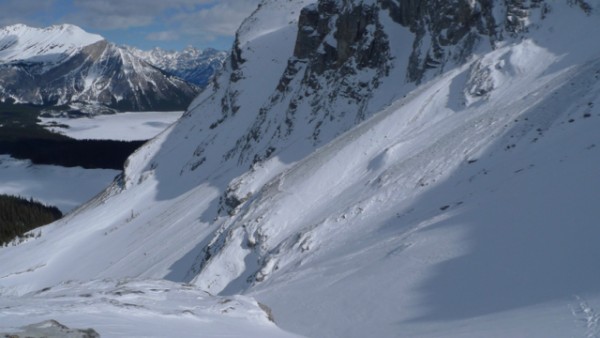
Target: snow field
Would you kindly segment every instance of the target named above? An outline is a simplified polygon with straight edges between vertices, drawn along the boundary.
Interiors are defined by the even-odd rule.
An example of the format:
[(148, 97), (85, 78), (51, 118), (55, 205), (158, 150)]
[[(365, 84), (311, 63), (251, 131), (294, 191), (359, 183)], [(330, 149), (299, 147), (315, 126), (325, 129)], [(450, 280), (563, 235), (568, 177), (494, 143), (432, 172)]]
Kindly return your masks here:
[[(125, 112), (112, 115), (100, 115), (91, 117), (73, 118), (41, 118), (41, 124), (51, 131), (60, 133), (72, 138), (79, 139), (102, 139), (132, 141), (133, 140), (147, 140), (154, 137), (180, 118), (183, 112)], [(55, 124), (68, 126), (68, 128), (60, 127), (54, 127)]]
[(120, 281), (104, 280), (84, 283), (67, 282), (19, 297), (4, 296), (2, 306), (2, 324), (0, 331), (18, 333), (23, 326), (47, 320), (51, 318), (71, 328), (92, 328), (103, 337), (196, 337), (300, 337), (280, 330), (269, 320), (267, 312), (253, 300), (245, 296), (223, 297), (214, 297), (190, 285), (148, 280), (141, 281), (131, 280)]

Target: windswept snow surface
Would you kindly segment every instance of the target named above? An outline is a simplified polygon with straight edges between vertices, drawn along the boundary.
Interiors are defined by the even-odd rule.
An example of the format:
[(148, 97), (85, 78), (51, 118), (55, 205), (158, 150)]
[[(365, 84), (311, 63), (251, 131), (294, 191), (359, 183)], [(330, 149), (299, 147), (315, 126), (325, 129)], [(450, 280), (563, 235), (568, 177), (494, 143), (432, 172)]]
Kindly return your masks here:
[[(63, 118), (59, 117), (45, 118), (40, 118), (41, 124), (51, 131), (60, 133), (75, 139), (92, 139), (129, 140), (147, 140), (154, 137), (180, 118), (183, 112), (125, 112), (112, 115), (100, 115), (78, 118)], [(69, 127), (57, 127), (54, 125), (65, 125)]]
[(268, 319), (268, 314), (253, 300), (245, 296), (223, 297), (214, 297), (193, 286), (160, 281), (141, 281), (131, 280), (123, 281), (103, 280), (84, 283), (68, 282), (19, 297), (4, 294), (0, 308), (0, 335), (23, 332), (22, 327), (51, 319), (69, 327), (92, 328), (102, 337), (240, 337), (290, 338), (299, 336), (283, 332)]
[[(41, 237), (17, 246), (0, 249), (0, 295), (0, 304), (16, 304), (20, 308), (14, 317), (0, 316), (0, 331), (13, 326), (14, 318), (37, 308), (31, 293), (72, 280), (89, 281), (74, 285), (74, 294), (107, 279), (165, 280), (188, 283), (212, 294), (252, 297), (271, 307), (280, 328), (312, 337), (594, 337), (600, 335), (600, 290), (598, 205), (600, 198), (600, 46), (597, 41), (599, 13), (588, 14), (563, 2), (552, 2), (553, 12), (524, 39), (510, 40), (493, 51), (483, 48), (464, 65), (449, 70), (414, 89), (392, 77), (383, 81), (369, 106), (378, 108), (369, 119), (342, 133), (331, 120), (328, 135), (342, 134), (313, 151), (311, 129), (299, 119), (310, 111), (298, 109), (296, 129), (279, 141), (277, 150), (269, 160), (252, 164), (241, 155), (245, 149), (253, 150), (251, 127), (260, 124), (262, 102), (278, 103), (263, 91), (275, 89), (293, 47), (294, 24), (269, 26), (262, 13), (284, 13), (300, 10), (308, 1), (290, 1), (287, 7), (277, 7), (281, 2), (263, 1), (263, 10), (243, 24), (239, 43), (247, 60), (236, 71), (241, 77), (234, 82), (226, 72), (219, 80), (220, 87), (205, 91), (178, 123), (131, 156), (123, 178), (98, 197), (66, 218), (43, 228)], [(93, 327), (93, 318), (77, 321), (55, 318), (71, 327)], [(223, 118), (222, 103), (229, 100), (240, 105), (240, 110)], [(156, 316), (136, 317), (141, 326), (154, 324)], [(103, 297), (92, 297), (89, 306), (104, 309)], [(256, 21), (261, 29), (245, 32)], [(394, 58), (399, 68), (406, 59)], [(41, 316), (53, 318), (55, 309)], [(182, 312), (173, 316), (188, 320)], [(145, 296), (135, 295), (143, 305)]]

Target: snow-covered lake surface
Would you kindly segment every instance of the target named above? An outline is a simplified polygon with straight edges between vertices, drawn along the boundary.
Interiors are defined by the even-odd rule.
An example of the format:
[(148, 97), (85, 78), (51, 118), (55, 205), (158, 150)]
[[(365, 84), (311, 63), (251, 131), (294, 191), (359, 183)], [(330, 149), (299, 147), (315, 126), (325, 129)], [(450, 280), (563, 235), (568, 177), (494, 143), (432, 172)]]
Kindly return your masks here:
[[(102, 169), (68, 168), (51, 165), (35, 165), (26, 160), (18, 160), (5, 155), (0, 155), (0, 194), (15, 195), (34, 199), (46, 204), (56, 206), (64, 213), (68, 212), (89, 200), (108, 186), (119, 172), (118, 170)], [(53, 127), (48, 127), (51, 131), (59, 132), (75, 139), (140, 140), (150, 139), (164, 130), (179, 118), (184, 112), (149, 112), (139, 113), (128, 112), (114, 115), (103, 115), (90, 118), (42, 118), (42, 125), (58, 124), (70, 126), (69, 128)]]
[[(92, 117), (74, 118), (65, 118), (61, 117), (51, 118), (41, 118), (41, 124), (51, 131), (63, 134), (76, 139), (96, 139), (125, 140), (129, 141), (134, 140), (146, 140), (152, 138), (161, 132), (181, 117), (184, 111), (176, 111), (174, 112), (128, 112), (111, 115), (100, 115)], [(68, 128), (52, 126), (56, 124), (69, 126)]]
[(16, 195), (37, 200), (45, 204), (56, 206), (64, 213), (68, 212), (90, 199), (107, 187), (120, 171), (107, 169), (98, 169), (68, 168), (51, 165), (33, 165), (29, 160), (18, 160), (6, 155), (0, 155), (0, 194)]

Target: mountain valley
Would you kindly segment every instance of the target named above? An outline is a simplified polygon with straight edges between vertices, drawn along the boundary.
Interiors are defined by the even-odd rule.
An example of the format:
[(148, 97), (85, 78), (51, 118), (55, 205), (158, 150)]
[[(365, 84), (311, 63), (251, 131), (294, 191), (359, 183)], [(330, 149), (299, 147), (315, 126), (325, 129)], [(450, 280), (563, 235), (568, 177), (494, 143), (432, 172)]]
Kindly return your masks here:
[(600, 8), (590, 1), (509, 0), (500, 2), (481, 0), (423, 1), (401, 0), (264, 0), (237, 31), (234, 44), (222, 68), (177, 122), (130, 154), (122, 172), (102, 193), (56, 222), (35, 230), (36, 236), (0, 250), (0, 332), (13, 333), (29, 325), (53, 319), (69, 327), (92, 328), (103, 337), (193, 335), (197, 334), (266, 337), (485, 337), (595, 337), (599, 335), (600, 279), (596, 259), (600, 254), (597, 203), (600, 198), (600, 46), (594, 33), (600, 31)]

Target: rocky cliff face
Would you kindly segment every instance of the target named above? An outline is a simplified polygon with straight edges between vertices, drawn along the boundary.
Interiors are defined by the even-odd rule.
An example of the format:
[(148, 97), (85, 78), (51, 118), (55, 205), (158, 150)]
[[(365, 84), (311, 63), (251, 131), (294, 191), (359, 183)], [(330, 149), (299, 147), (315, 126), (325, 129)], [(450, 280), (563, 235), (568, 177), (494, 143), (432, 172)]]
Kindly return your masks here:
[[(462, 63), (471, 55), (480, 40), (485, 40), (493, 47), (507, 35), (515, 36), (526, 29), (525, 20), (530, 14), (530, 10), (540, 8), (543, 3), (538, 0), (528, 1), (512, 0), (501, 4), (486, 0), (478, 1), (410, 1), (381, 0), (382, 7), (389, 10), (390, 15), (394, 21), (410, 29), (415, 35), (410, 58), (408, 73), (408, 80), (418, 82), (422, 80), (428, 69), (438, 69), (442, 70), (448, 62)], [(548, 9), (544, 7), (543, 11)]]
[[(338, 134), (324, 134), (323, 130), (332, 130), (327, 126), (334, 125), (342, 131), (365, 119), (394, 97), (382, 93), (394, 92), (393, 88), (409, 83), (417, 84), (467, 60), (477, 48), (494, 49), (501, 41), (517, 39), (531, 28), (529, 24), (543, 18), (553, 7), (542, 0), (512, 0), (501, 3), (485, 0), (422, 1), (404, 0), (378, 0), (362, 1), (322, 0), (304, 3), (297, 16), (297, 29), (292, 55), (284, 61), (286, 65), (270, 98), (258, 108), (258, 118), (246, 135), (240, 138), (227, 156), (238, 157), (241, 162), (264, 159), (277, 150), (278, 140), (292, 138), (297, 124), (307, 123), (311, 132), (309, 137), (314, 146), (322, 144)], [(217, 85), (225, 87), (226, 93), (221, 100), (222, 117), (213, 123), (215, 127), (236, 113), (241, 106), (236, 82), (244, 81), (248, 50), (253, 48), (238, 38), (229, 59), (229, 84), (219, 80)], [(251, 26), (257, 19), (251, 17), (244, 25)], [(263, 7), (270, 7), (270, 1), (264, 1)], [(271, 139), (273, 144), (265, 144), (264, 139)], [(242, 26), (241, 33), (247, 29)], [(263, 149), (257, 153), (256, 148)]]
[[(541, 0), (509, 0), (501, 2), (489, 0), (454, 0), (450, 1), (436, 0), (425, 1), (405, 0), (379, 0), (380, 8), (388, 10), (391, 18), (396, 22), (410, 29), (415, 36), (408, 66), (407, 81), (420, 82), (429, 70), (436, 69), (433, 74), (440, 73), (448, 63), (457, 64), (464, 63), (469, 58), (481, 42), (489, 44), (491, 48), (496, 48), (499, 42), (509, 39), (517, 39), (532, 28), (537, 28), (530, 23), (543, 19), (552, 9), (552, 2)], [(593, 8), (584, 0), (568, 0), (569, 5), (581, 8), (588, 15)]]
[[(552, 2), (540, 0), (510, 0), (503, 2), (487, 0), (420, 1), (408, 0), (322, 0), (315, 2), (296, 2), (297, 24), (286, 40), (293, 34), (294, 38), (286, 56), (274, 57), (271, 71), (277, 84), (256, 95), (245, 84), (258, 82), (252, 70), (261, 66), (256, 57), (269, 35), (248, 40), (247, 32), (263, 25), (261, 15), (277, 6), (269, 0), (263, 2), (261, 8), (241, 26), (223, 75), (215, 81), (214, 93), (201, 97), (197, 110), (214, 110), (211, 105), (220, 103), (217, 113), (207, 117), (203, 139), (193, 151), (192, 159), (183, 167), (181, 172), (206, 170), (231, 163), (241, 167), (261, 168), (261, 163), (272, 157), (288, 158), (292, 147), (296, 152), (291, 160), (299, 158), (351, 128), (419, 84), (450, 69), (464, 64), (479, 51), (490, 52), (504, 44), (521, 41), (529, 31), (538, 29), (553, 10)], [(489, 67), (475, 62), (469, 71), (462, 95), (475, 99), (484, 97), (495, 88)], [(231, 182), (222, 192), (218, 208), (223, 215), (233, 215), (250, 198), (240, 185), (241, 180)], [(194, 271), (202, 271), (229, 241), (230, 233), (225, 226), (214, 236)], [(230, 127), (236, 123), (238, 132), (229, 134), (226, 142), (218, 142), (220, 130)], [(591, 8), (585, 1), (569, 1), (570, 6), (589, 13)], [(220, 158), (206, 156), (217, 143), (225, 149)], [(250, 276), (248, 280), (252, 282), (256, 276)]]
[[(328, 126), (334, 124), (344, 130), (370, 115), (368, 106), (373, 92), (390, 72), (394, 57), (390, 49), (389, 39), (380, 19), (380, 7), (377, 3), (362, 2), (358, 3), (327, 0), (316, 3), (305, 1), (296, 14), (297, 25), (290, 54), (282, 60), (285, 66), (277, 79), (278, 83), (271, 95), (258, 109), (258, 116), (246, 135), (237, 140), (236, 146), (227, 153), (227, 158), (237, 157), (240, 162), (256, 162), (269, 157), (279, 149), (281, 140), (289, 141), (297, 137), (298, 125), (308, 124), (311, 131), (307, 136), (312, 146), (321, 144), (336, 136), (337, 132), (323, 134), (323, 130), (332, 130)], [(234, 46), (227, 69), (229, 73), (229, 85), (222, 82), (216, 82), (227, 89), (222, 102), (223, 117), (215, 122), (215, 127), (236, 113), (242, 106), (239, 99), (240, 91), (236, 89), (237, 83), (248, 79), (246, 75), (248, 52), (254, 48), (238, 38)], [(249, 26), (255, 23), (252, 17), (244, 25)], [(264, 1), (263, 7), (271, 6), (270, 1)], [(271, 114), (272, 110), (280, 113)], [(241, 33), (246, 29), (242, 26)]]
[[(382, 16), (388, 16), (395, 22), (409, 29), (414, 36), (412, 44), (403, 47), (411, 50), (406, 80), (410, 82), (421, 82), (428, 70), (437, 69), (433, 74), (443, 71), (445, 65), (463, 63), (482, 41), (495, 49), (500, 41), (517, 38), (532, 28), (530, 23), (544, 18), (552, 9), (551, 3), (540, 0), (509, 0), (501, 3), (488, 0), (441, 0), (419, 1), (409, 0), (345, 1), (325, 0), (304, 8), (300, 15), (298, 36), (294, 56), (300, 60), (309, 61), (311, 65), (311, 71), (321, 75), (326, 69), (340, 71), (345, 75), (355, 69), (371, 68), (380, 70), (379, 75), (388, 73), (385, 64), (390, 62), (389, 32), (383, 30), (380, 22)], [(571, 6), (579, 7), (585, 12), (589, 14), (593, 7), (584, 0), (569, 1)]]
[[(267, 134), (269, 138), (284, 138), (291, 135), (297, 120), (305, 119), (312, 127), (311, 141), (317, 145), (331, 137), (322, 135), (326, 125), (337, 124), (344, 129), (364, 119), (381, 106), (372, 95), (385, 82), (390, 86), (409, 83), (418, 84), (453, 67), (464, 63), (477, 50), (495, 49), (505, 41), (519, 41), (530, 29), (536, 29), (552, 9), (552, 2), (540, 0), (510, 0), (503, 2), (487, 0), (430, 0), (426, 1), (404, 0), (378, 0), (362, 1), (322, 0), (305, 6), (299, 13), (297, 34), (292, 57), (287, 60), (287, 65), (269, 102), (261, 107), (259, 118), (250, 132), (251, 137), (246, 136), (238, 141), (238, 149), (232, 149), (232, 154), (251, 147), (251, 143)], [(238, 42), (231, 55), (232, 83), (243, 78), (242, 64), (245, 58), (243, 49)], [(235, 93), (229, 93), (222, 107), (224, 112), (239, 109)], [(568, 0), (571, 7), (578, 7), (589, 15), (592, 8), (585, 0)], [(381, 22), (391, 20), (408, 31), (408, 35), (397, 36), (399, 29)], [(276, 149), (276, 145), (268, 145), (265, 152), (253, 159), (265, 158)], [(265, 112), (275, 109), (286, 112), (276, 116)], [(310, 113), (304, 117), (297, 111), (309, 108)], [(268, 130), (264, 126), (275, 126)]]
[[(409, 29), (414, 36), (413, 44), (403, 46), (411, 50), (406, 80), (410, 82), (421, 82), (430, 69), (439, 69), (434, 74), (444, 70), (444, 65), (462, 63), (472, 54), (479, 43), (484, 42), (495, 48), (500, 41), (518, 37), (529, 29), (530, 18), (538, 17), (543, 19), (552, 8), (550, 4), (541, 0), (511, 0), (501, 3), (488, 0), (442, 0), (419, 1), (409, 0), (384, 0), (359, 2), (326, 0), (305, 8), (300, 15), (299, 30), (295, 53), (296, 58), (303, 60), (310, 59), (312, 70), (319, 74), (326, 70), (342, 70), (343, 75), (349, 73), (342, 68), (359, 69), (367, 67), (385, 70), (384, 64), (390, 60), (389, 45), (389, 32), (384, 31), (380, 23), (381, 15), (388, 16), (395, 22)], [(587, 13), (593, 8), (583, 0), (569, 1), (574, 6), (578, 6)], [(348, 63), (351, 58), (354, 62)]]

